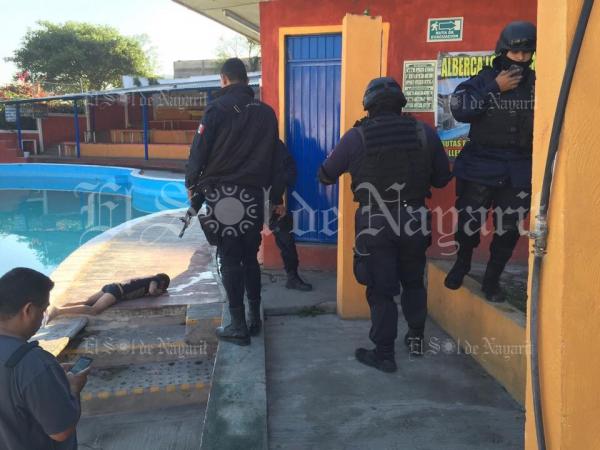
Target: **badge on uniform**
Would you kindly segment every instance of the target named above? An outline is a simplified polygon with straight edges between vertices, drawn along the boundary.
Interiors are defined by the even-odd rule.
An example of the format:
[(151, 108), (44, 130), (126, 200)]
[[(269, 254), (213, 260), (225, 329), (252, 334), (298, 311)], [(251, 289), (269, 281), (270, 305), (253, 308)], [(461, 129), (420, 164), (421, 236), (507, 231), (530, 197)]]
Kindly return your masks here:
[(204, 131), (204, 125), (201, 123), (198, 128), (197, 133), (200, 135), (202, 135)]

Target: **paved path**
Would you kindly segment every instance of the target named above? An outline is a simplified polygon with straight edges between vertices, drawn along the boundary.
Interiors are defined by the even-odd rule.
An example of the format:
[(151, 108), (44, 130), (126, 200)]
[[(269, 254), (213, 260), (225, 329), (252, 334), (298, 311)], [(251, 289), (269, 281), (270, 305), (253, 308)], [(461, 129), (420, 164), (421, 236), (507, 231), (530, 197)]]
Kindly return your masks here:
[[(333, 315), (321, 315), (316, 317), (287, 316), (270, 317), (267, 322), (266, 335), (269, 445), (271, 449), (386, 450), (465, 450), (498, 449), (515, 450), (523, 447), (524, 413), (508, 393), (469, 356), (457, 353), (455, 344), (444, 332), (432, 323), (428, 324), (429, 356), (411, 360), (401, 344), (397, 344), (399, 372), (386, 374), (360, 364), (353, 358), (354, 348), (361, 346), (371, 347), (368, 337), (369, 323), (365, 321), (344, 321)], [(406, 330), (402, 323), (399, 330), (400, 337)]]

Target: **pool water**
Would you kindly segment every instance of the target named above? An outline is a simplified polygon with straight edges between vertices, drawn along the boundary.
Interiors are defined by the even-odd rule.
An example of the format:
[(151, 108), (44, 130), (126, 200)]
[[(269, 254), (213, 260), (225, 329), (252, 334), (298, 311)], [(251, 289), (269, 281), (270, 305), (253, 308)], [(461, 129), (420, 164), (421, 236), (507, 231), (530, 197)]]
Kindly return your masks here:
[(28, 267), (49, 275), (70, 254), (91, 239), (108, 230), (129, 221), (155, 212), (186, 207), (187, 201), (183, 180), (147, 177), (133, 169), (52, 164), (0, 164), (0, 275), (15, 267)]
[(67, 256), (87, 241), (107, 230), (130, 220), (148, 214), (133, 208), (130, 197), (124, 196), (85, 192), (74, 192), (39, 190), (0, 190), (0, 246), (2, 253), (0, 260), (0, 275), (15, 267), (29, 267), (49, 275)]

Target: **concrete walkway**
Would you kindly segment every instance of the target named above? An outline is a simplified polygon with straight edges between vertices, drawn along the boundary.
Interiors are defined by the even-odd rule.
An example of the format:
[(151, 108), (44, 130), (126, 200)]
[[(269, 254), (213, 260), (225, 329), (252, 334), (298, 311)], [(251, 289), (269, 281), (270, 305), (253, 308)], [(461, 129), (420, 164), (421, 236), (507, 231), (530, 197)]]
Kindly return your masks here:
[[(328, 310), (335, 299), (335, 275), (330, 273), (306, 272), (304, 277), (315, 285), (315, 291), (308, 294), (285, 290), (282, 275), (274, 272), (264, 282), (265, 311), (267, 315), (265, 339), (266, 353), (269, 447), (273, 449), (365, 449), (382, 450), (409, 449), (518, 449), (523, 447), (524, 413), (508, 393), (469, 356), (458, 350), (455, 341), (430, 321), (427, 330), (428, 353), (424, 358), (410, 359), (400, 339), (396, 347), (399, 370), (396, 374), (386, 374), (360, 364), (354, 358), (354, 348), (362, 346), (370, 348), (368, 321), (344, 321), (332, 314), (318, 314), (320, 309)], [(401, 316), (398, 336), (403, 337), (407, 328)]]

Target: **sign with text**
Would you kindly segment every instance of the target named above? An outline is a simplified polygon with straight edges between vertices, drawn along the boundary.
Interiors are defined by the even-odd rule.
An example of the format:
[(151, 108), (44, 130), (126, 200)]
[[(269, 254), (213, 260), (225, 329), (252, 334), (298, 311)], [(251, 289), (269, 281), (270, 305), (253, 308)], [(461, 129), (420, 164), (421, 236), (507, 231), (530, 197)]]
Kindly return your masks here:
[(404, 61), (403, 82), (403, 92), (407, 100), (407, 105), (402, 109), (407, 112), (433, 112), (434, 108), (436, 81), (436, 70), (437, 60), (415, 60), (413, 61)]
[(438, 57), (437, 74), (437, 92), (436, 125), (439, 136), (450, 159), (452, 160), (457, 157), (467, 141), (469, 132), (469, 124), (459, 122), (453, 117), (451, 109), (452, 103), (452, 95), (459, 84), (478, 74), (483, 67), (491, 65), (495, 56), (493, 51), (472, 51), (468, 52), (440, 52)]
[(6, 105), (5, 108), (5, 118), (6, 122), (13, 123), (17, 122), (17, 113), (16, 106), (14, 105)]
[(432, 18), (428, 19), (427, 42), (439, 42), (458, 41), (462, 41), (463, 37), (463, 17), (451, 17), (449, 18)]

